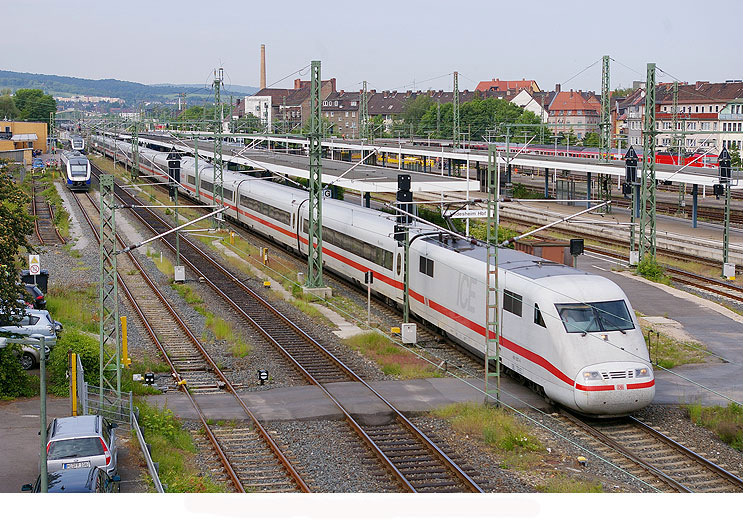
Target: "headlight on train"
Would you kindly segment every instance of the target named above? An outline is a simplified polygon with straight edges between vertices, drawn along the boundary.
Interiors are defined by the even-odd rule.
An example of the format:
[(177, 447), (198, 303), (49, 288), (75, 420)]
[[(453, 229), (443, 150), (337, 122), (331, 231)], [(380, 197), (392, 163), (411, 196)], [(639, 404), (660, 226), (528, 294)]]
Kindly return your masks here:
[(649, 377), (650, 375), (650, 370), (646, 367), (641, 368), (635, 369), (635, 378), (642, 378)]
[(602, 379), (602, 378), (599, 372), (595, 371), (585, 371), (583, 374), (584, 379), (587, 380), (598, 380)]

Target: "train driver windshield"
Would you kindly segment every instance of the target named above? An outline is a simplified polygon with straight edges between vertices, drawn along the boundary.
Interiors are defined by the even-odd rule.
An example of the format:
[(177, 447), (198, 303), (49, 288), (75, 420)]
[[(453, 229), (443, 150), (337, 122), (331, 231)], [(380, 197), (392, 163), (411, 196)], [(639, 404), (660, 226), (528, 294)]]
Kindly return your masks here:
[(631, 330), (635, 327), (624, 300), (589, 303), (556, 304), (557, 311), (567, 332), (572, 333), (603, 332), (610, 331), (622, 331)]

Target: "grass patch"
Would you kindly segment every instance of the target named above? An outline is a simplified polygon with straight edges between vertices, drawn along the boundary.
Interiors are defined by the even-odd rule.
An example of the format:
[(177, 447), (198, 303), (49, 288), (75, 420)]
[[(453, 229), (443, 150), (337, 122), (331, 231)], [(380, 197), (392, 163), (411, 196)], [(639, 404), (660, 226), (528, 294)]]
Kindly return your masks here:
[(740, 451), (743, 451), (743, 406), (734, 403), (730, 403), (725, 407), (720, 406), (704, 407), (698, 404), (692, 405), (688, 405), (685, 407), (689, 414), (691, 420), (698, 425), (712, 430), (723, 442)]
[(507, 452), (537, 452), (543, 450), (543, 446), (529, 430), (527, 426), (508, 411), (480, 404), (468, 403), (450, 405), (433, 411), (433, 415), (450, 421), (454, 430), (479, 440), (494, 449)]
[(176, 283), (170, 285), (184, 300), (188, 305), (194, 305), (203, 303), (203, 299), (190, 285), (184, 284), (174, 284)]
[(97, 334), (99, 330), (98, 307), (98, 297), (97, 288), (95, 284), (83, 285), (73, 285), (61, 286), (53, 283), (45, 297), (47, 304), (47, 308), (54, 319), (61, 322), (65, 328), (63, 336), (71, 329), (79, 329), (83, 331)]
[(545, 483), (536, 487), (540, 492), (549, 493), (602, 493), (603, 489), (600, 482), (596, 481), (589, 481), (574, 479), (562, 474), (559, 474), (549, 479)]
[(49, 172), (43, 176), (43, 183), (47, 188), (41, 193), (44, 197), (52, 206), (54, 214), (54, 224), (64, 238), (69, 238), (69, 215), (64, 206), (61, 198), (58, 193), (56, 188), (53, 183), (53, 172)]
[(167, 492), (224, 492), (223, 488), (208, 478), (201, 475), (195, 464), (196, 448), (189, 432), (182, 428), (181, 424), (168, 408), (158, 409), (142, 401), (135, 401), (140, 413), (139, 422), (146, 440), (151, 446), (151, 453), (153, 460), (159, 464), (159, 473), (161, 481), (167, 485)]
[(347, 345), (377, 362), (385, 374), (396, 376), (402, 379), (410, 379), (436, 377), (441, 377), (441, 373), (431, 365), (419, 358), (414, 354), (395, 344), (388, 338), (376, 332), (358, 334), (344, 341)]
[(329, 327), (335, 327), (335, 325), (324, 315), (321, 312), (311, 305), (312, 299), (307, 299), (301, 295), (300, 297), (288, 300), (292, 305), (300, 311), (317, 321)]
[(659, 332), (648, 327), (642, 327), (642, 331), (648, 346), (649, 353), (652, 361), (659, 366), (668, 369), (681, 365), (695, 363), (702, 363), (708, 358), (704, 347), (701, 343), (678, 340)]
[(646, 257), (637, 265), (636, 274), (637, 274), (651, 281), (668, 285), (670, 284), (670, 278), (665, 274), (665, 270), (653, 257)]
[(205, 317), (205, 326), (217, 340), (226, 342), (233, 356), (240, 358), (247, 356), (251, 351), (252, 347), (242, 339), (240, 335), (234, 332), (231, 325), (223, 319), (216, 316), (201, 305), (195, 305), (194, 309)]
[(158, 270), (162, 273), (172, 279), (174, 275), (174, 268), (173, 264), (169, 261), (167, 257), (162, 256), (162, 251), (156, 252), (152, 251), (148, 248), (147, 252), (147, 256), (154, 262)]

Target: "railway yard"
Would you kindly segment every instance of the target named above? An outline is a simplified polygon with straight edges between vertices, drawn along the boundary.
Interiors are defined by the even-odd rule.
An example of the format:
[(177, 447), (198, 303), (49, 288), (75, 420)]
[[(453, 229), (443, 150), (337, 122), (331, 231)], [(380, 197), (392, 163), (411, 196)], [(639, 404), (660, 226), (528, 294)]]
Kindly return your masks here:
[[(162, 447), (151, 451), (167, 491), (378, 493), (406, 492), (513, 493), (560, 492), (648, 493), (655, 492), (743, 492), (743, 452), (719, 433), (695, 423), (691, 416), (702, 408), (743, 401), (739, 377), (743, 361), (743, 286), (716, 277), (707, 237), (716, 234), (714, 226), (704, 223), (695, 232), (676, 219), (659, 220), (659, 253), (668, 264), (668, 283), (649, 282), (626, 269), (627, 248), (614, 228), (599, 223), (624, 220), (621, 209), (578, 226), (554, 227), (544, 241), (579, 235), (586, 240), (586, 253), (578, 259), (578, 268), (616, 281), (631, 300), (648, 341), (650, 357), (655, 364), (655, 401), (627, 417), (591, 420), (565, 411), (512, 376), (502, 377), (501, 410), (483, 406), (483, 363), (426, 323), (417, 321), (417, 341), (411, 347), (389, 333), (402, 322), (401, 311), (377, 296), (367, 304), (367, 291), (327, 271), (324, 279), (333, 296), (325, 300), (303, 298), (296, 279), (307, 268), (304, 260), (235, 222), (199, 232), (173, 235), (117, 256), (121, 316), (127, 315), (129, 356), (138, 370), (155, 373), (153, 386), (136, 388), (159, 394), (137, 395), (142, 425), (149, 416), (164, 416), (190, 443), (180, 449), (186, 463), (173, 475)], [(57, 237), (48, 205), (41, 198), (33, 197), (39, 245), (53, 285), (47, 294), (79, 292), (94, 286), (98, 267), (98, 176), (103, 172), (116, 174), (118, 249), (173, 229), (173, 213), (152, 205), (169, 205), (167, 189), (142, 179), (132, 184), (125, 169), (96, 153), (90, 153), (93, 178), (90, 192), (70, 192), (59, 177), (32, 180), (34, 192), (53, 182), (70, 217), (69, 238)], [(137, 440), (126, 436), (120, 471), (122, 492), (140, 492), (155, 489)], [(551, 204), (545, 209), (503, 207), (502, 224), (520, 232), (575, 210)], [(0, 467), (0, 489), (11, 493), (38, 473), (33, 458), (20, 463)], [(19, 423), (1, 435), (22, 453), (20, 439), (31, 436), (21, 429), (30, 404), (3, 402), (0, 412)], [(181, 221), (207, 214), (188, 199), (181, 209)], [(660, 337), (686, 356), (671, 364), (661, 346)], [(730, 252), (737, 257), (743, 243), (743, 233), (733, 229)], [(173, 265), (186, 266), (185, 283), (173, 283)], [(688, 237), (694, 235), (706, 255), (692, 256)], [(674, 234), (685, 235), (686, 251), (674, 247)], [(63, 413), (67, 400), (53, 398), (53, 411)]]

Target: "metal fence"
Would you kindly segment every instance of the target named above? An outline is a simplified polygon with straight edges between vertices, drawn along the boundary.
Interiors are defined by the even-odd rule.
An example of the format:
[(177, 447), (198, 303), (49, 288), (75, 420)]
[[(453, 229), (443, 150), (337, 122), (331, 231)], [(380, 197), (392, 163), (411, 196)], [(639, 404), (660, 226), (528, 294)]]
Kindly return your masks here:
[(164, 489), (159, 477), (158, 467), (154, 463), (150, 454), (149, 447), (146, 442), (138, 422), (138, 412), (136, 409), (132, 412), (131, 423), (132, 428), (136, 434), (141, 448), (146, 461), (149, 472), (153, 480), (154, 486), (158, 493), (164, 493)]
[(109, 420), (130, 424), (131, 420), (133, 403), (133, 396), (131, 392), (124, 393), (120, 396), (113, 390), (102, 388), (103, 395), (99, 387), (92, 386), (86, 383), (84, 389), (86, 397), (85, 403), (87, 408), (83, 412), (89, 414), (100, 414)]
[(155, 488), (158, 493), (164, 493), (164, 488), (161, 482), (157, 465), (153, 462), (150, 451), (138, 422), (138, 410), (133, 407), (133, 396), (131, 392), (119, 395), (113, 390), (105, 389), (101, 391), (100, 387), (91, 386), (84, 380), (84, 371), (79, 356), (76, 360), (77, 370), (75, 374), (76, 385), (75, 390), (77, 415), (92, 414), (101, 414), (106, 420), (129, 424), (136, 435)]

